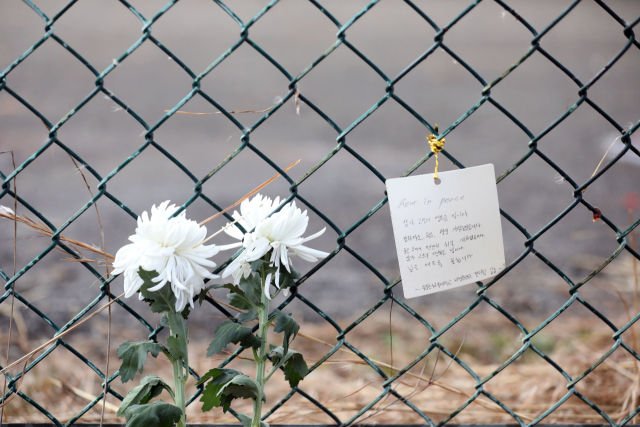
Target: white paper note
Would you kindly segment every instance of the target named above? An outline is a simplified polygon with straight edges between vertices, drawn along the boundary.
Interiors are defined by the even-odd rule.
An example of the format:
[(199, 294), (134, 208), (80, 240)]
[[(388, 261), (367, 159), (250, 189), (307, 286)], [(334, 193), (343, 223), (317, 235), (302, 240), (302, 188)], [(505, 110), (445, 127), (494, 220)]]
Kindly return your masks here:
[(480, 281), (492, 277), (505, 268), (505, 260), (497, 190), (493, 164), (439, 173), (439, 184), (431, 174), (386, 180), (387, 191), (404, 293), (406, 298), (429, 294)]

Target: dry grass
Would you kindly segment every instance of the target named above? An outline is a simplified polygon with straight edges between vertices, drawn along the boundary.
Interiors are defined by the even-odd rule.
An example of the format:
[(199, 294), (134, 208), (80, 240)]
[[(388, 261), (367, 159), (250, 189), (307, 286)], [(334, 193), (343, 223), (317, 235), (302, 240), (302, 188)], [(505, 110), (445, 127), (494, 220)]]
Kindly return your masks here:
[[(26, 375), (19, 389), (64, 423), (75, 416), (102, 391), (100, 378), (71, 352), (63, 347), (59, 347)], [(344, 345), (302, 382), (301, 389), (345, 422), (385, 392), (381, 376)], [(475, 394), (476, 381), (466, 370), (439, 352), (433, 352), (392, 384), (393, 389), (437, 422), (446, 418)], [(522, 346), (522, 335), (498, 313), (484, 306), (475, 310), (442, 337), (439, 342), (455, 354), (481, 378), (489, 377)], [(525, 421), (533, 421), (567, 394), (567, 380), (547, 362), (531, 350), (527, 350), (522, 356), (484, 385), (483, 389), (513, 410)], [(430, 333), (404, 313), (394, 312), (390, 336), (389, 313), (380, 309), (346, 336), (347, 340), (390, 376), (421, 355), (429, 345)], [(534, 338), (533, 343), (575, 379), (612, 348), (611, 329), (594, 317), (563, 314)], [(618, 349), (577, 385), (577, 390), (616, 421), (622, 420), (640, 404), (640, 364), (625, 351)], [(103, 367), (106, 360), (104, 344), (109, 333), (104, 313), (90, 320), (91, 332), (73, 331), (64, 339), (99, 367)], [(312, 365), (337, 344), (335, 330), (328, 324), (301, 323), (301, 332), (294, 345)], [(301, 394), (295, 395), (266, 420), (271, 423), (333, 423), (332, 419)], [(423, 423), (422, 418), (406, 404), (388, 394), (357, 421), (371, 423)], [(514, 419), (486, 396), (481, 395), (455, 417), (457, 423), (509, 423)], [(571, 396), (544, 421), (555, 423), (603, 423), (603, 418), (576, 396)], [(5, 422), (48, 422), (48, 418), (23, 399), (16, 397), (4, 407)], [(14, 349), (23, 355), (45, 342), (30, 339), (24, 320), (19, 312), (10, 313), (5, 309), (0, 314), (13, 316), (18, 330), (11, 338)], [(609, 284), (620, 297), (626, 312), (613, 322), (623, 326), (638, 309), (638, 283), (637, 268), (634, 260), (632, 292), (625, 290), (626, 296), (613, 284)], [(203, 359), (209, 339), (193, 339), (190, 348), (192, 367), (201, 375), (222, 362), (224, 358)], [(197, 401), (188, 408), (189, 422), (237, 422), (234, 417), (216, 410), (203, 414)], [(42, 222), (0, 208), (0, 216), (28, 226), (40, 236), (51, 237), (52, 231)], [(289, 393), (290, 389), (282, 377), (276, 375), (266, 388), (268, 409)], [(77, 250), (84, 259), (70, 261), (97, 262), (84, 257), (83, 250), (106, 258), (101, 263), (111, 262), (114, 258), (102, 250), (79, 241), (60, 236), (60, 240)], [(160, 355), (160, 359), (150, 359), (145, 367), (145, 373), (157, 373), (169, 381), (172, 376), (172, 365)], [(110, 395), (105, 406), (105, 422), (123, 421), (115, 416), (119, 401)], [(459, 313), (429, 309), (427, 319), (439, 319), (440, 327)], [(253, 363), (243, 355), (227, 365), (252, 375)], [(93, 406), (81, 419), (81, 423), (100, 421), (102, 403)], [(140, 380), (138, 376), (135, 382), (123, 385), (118, 379), (110, 386), (123, 396)], [(633, 328), (623, 337), (637, 352), (639, 348), (636, 332)], [(111, 331), (112, 340), (119, 342), (132, 338), (127, 330)], [(240, 401), (233, 405), (236, 411), (251, 413), (251, 401)], [(544, 320), (518, 315), (519, 320), (534, 327)], [(5, 331), (0, 331), (0, 342), (8, 342), (9, 336)], [(193, 377), (188, 384), (189, 392), (195, 392)], [(277, 175), (244, 198), (276, 179)], [(355, 319), (347, 319), (340, 325), (345, 326)], [(114, 347), (109, 356), (114, 360), (116, 356)], [(22, 366), (13, 369), (14, 376)]]
[[(65, 422), (82, 409), (101, 389), (99, 378), (66, 349), (58, 348), (27, 375), (21, 390)], [(302, 382), (301, 389), (321, 402), (343, 421), (349, 419), (383, 392), (381, 377), (346, 348), (342, 348)], [(566, 380), (538, 356), (527, 350), (521, 358), (486, 384), (483, 388), (506, 404), (527, 421), (536, 418), (567, 393)], [(395, 383), (394, 390), (405, 396), (414, 392), (410, 401), (436, 421), (444, 419), (475, 392), (473, 378), (456, 364), (445, 370), (448, 360), (442, 354), (434, 373), (441, 378), (426, 388), (437, 353), (434, 353)], [(459, 357), (481, 377), (488, 376), (519, 347), (518, 337), (508, 333), (503, 319), (488, 312), (482, 314), (483, 322), (467, 322), (444, 335), (441, 342), (454, 353), (460, 347)], [(569, 317), (562, 319), (561, 333), (554, 329), (535, 343), (575, 378), (612, 347), (611, 331), (601, 322)], [(625, 402), (626, 391), (638, 383), (632, 358), (624, 351), (618, 350), (578, 385), (577, 389), (616, 420), (628, 414), (629, 402)], [(348, 341), (374, 360), (389, 374), (388, 311), (365, 322), (347, 336)], [(400, 312), (393, 315), (394, 366), (404, 367), (428, 346), (428, 332), (398, 326), (406, 321)], [(302, 324), (301, 335), (293, 345), (311, 361), (319, 360), (335, 343), (336, 331), (327, 325)], [(301, 395), (296, 395), (267, 420), (272, 423), (332, 423), (331, 419)], [(72, 334), (67, 340), (100, 367), (103, 362), (106, 321), (103, 316), (95, 319), (93, 334)], [(512, 422), (511, 417), (482, 395), (454, 419), (458, 423)], [(602, 423), (602, 417), (573, 395), (545, 422)], [(421, 423), (421, 418), (406, 405), (390, 396), (374, 408), (387, 407), (365, 422), (370, 423)], [(17, 397), (4, 409), (7, 422), (40, 422), (48, 420), (32, 406)], [(190, 357), (197, 372), (201, 374), (220, 363), (220, 359), (203, 359), (208, 341), (192, 340)], [(188, 407), (189, 422), (235, 422), (234, 417), (217, 410), (204, 414), (197, 402)], [(268, 408), (289, 392), (288, 384), (276, 374), (267, 387)], [(168, 380), (172, 377), (171, 365), (161, 357), (147, 363), (145, 373), (156, 372)], [(119, 401), (109, 397), (104, 421), (118, 421), (114, 414)], [(99, 420), (101, 405), (97, 405), (80, 419), (86, 423)], [(230, 366), (251, 374), (252, 362), (236, 359)], [(123, 394), (139, 381), (138, 376), (135, 381), (124, 385), (117, 379), (112, 388)], [(250, 401), (239, 401), (233, 408), (251, 413)], [(112, 331), (114, 343), (126, 339), (126, 331)], [(192, 379), (187, 387), (191, 392), (195, 391)], [(362, 418), (374, 414), (375, 408)], [(539, 319), (526, 319), (531, 323)]]

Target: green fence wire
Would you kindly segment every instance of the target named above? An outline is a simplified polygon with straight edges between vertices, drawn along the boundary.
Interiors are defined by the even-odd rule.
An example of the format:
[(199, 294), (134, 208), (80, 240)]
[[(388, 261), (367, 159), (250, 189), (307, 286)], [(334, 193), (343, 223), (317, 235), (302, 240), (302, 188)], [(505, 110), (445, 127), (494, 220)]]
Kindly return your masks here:
[[(584, 198), (583, 191), (625, 155), (640, 156), (640, 150), (632, 145), (630, 136), (640, 127), (639, 121), (626, 130), (588, 96), (589, 89), (630, 49), (640, 47), (633, 30), (640, 18), (627, 23), (601, 0), (594, 0), (620, 27), (620, 36), (629, 41), (589, 82), (583, 82), (541, 46), (541, 40), (551, 29), (568, 16), (581, 0), (574, 1), (544, 29), (536, 29), (503, 0), (493, 0), (531, 33), (531, 46), (519, 60), (493, 81), (488, 82), (445, 44), (446, 33), (478, 5), (482, 0), (475, 1), (449, 23), (441, 28), (422, 10), (409, 0), (404, 0), (436, 33), (432, 46), (398, 75), (390, 78), (347, 39), (348, 29), (380, 1), (374, 0), (344, 24), (340, 22), (317, 0), (307, 0), (337, 27), (336, 41), (319, 57), (297, 76), (292, 75), (250, 38), (250, 28), (280, 0), (273, 0), (248, 22), (244, 22), (221, 0), (212, 0), (238, 24), (240, 32), (237, 42), (198, 75), (152, 35), (152, 26), (179, 1), (171, 0), (154, 16), (148, 19), (125, 0), (118, 1), (143, 23), (142, 36), (112, 64), (100, 72), (55, 33), (54, 25), (78, 0), (71, 1), (54, 16), (50, 18), (29, 0), (23, 0), (44, 22), (44, 35), (0, 74), (0, 90), (9, 94), (27, 108), (49, 128), (48, 141), (10, 174), (0, 173), (3, 182), (0, 199), (10, 206), (15, 195), (11, 186), (12, 179), (22, 172), (39, 156), (54, 144), (63, 149), (99, 181), (96, 194), (74, 215), (58, 228), (18, 195), (17, 201), (54, 231), (50, 245), (13, 277), (0, 269), (0, 276), (6, 281), (0, 303), (9, 303), (15, 282), (56, 247), (79, 259), (81, 255), (60, 241), (61, 232), (100, 199), (109, 199), (133, 218), (138, 216), (108, 190), (108, 182), (144, 150), (157, 150), (179, 167), (194, 183), (192, 196), (182, 206), (183, 210), (199, 198), (218, 211), (223, 209), (202, 192), (202, 185), (246, 149), (253, 151), (277, 172), (281, 173), (290, 184), (288, 201), (296, 199), (320, 216), (338, 235), (336, 248), (329, 256), (301, 278), (280, 310), (296, 298), (319, 314), (336, 329), (338, 343), (311, 368), (312, 372), (340, 348), (345, 347), (354, 352), (384, 380), (382, 393), (350, 419), (342, 419), (304, 391), (304, 381), (263, 416), (268, 417), (294, 395), (299, 394), (314, 404), (341, 426), (351, 424), (389, 394), (399, 399), (432, 426), (437, 424), (420, 409), (395, 390), (394, 383), (407, 371), (433, 352), (440, 352), (468, 372), (476, 381), (474, 394), (437, 425), (446, 424), (482, 394), (496, 403), (520, 425), (536, 425), (572, 396), (580, 399), (612, 426), (624, 425), (640, 412), (640, 406), (617, 425), (605, 412), (577, 390), (576, 386), (620, 347), (640, 361), (640, 355), (622, 339), (622, 334), (640, 319), (640, 312), (620, 329), (579, 295), (579, 289), (624, 251), (640, 260), (640, 255), (628, 244), (627, 235), (640, 224), (640, 219), (625, 229), (620, 229), (604, 215), (600, 218), (615, 234), (619, 246), (602, 264), (579, 282), (573, 281), (535, 248), (535, 242), (574, 209), (587, 209), (595, 214), (600, 212)], [(525, 250), (496, 277), (485, 283), (478, 282), (477, 299), (446, 326), (438, 330), (405, 303), (393, 295), (392, 289), (400, 283), (400, 278), (389, 280), (348, 245), (348, 236), (387, 203), (386, 196), (364, 216), (344, 231), (303, 197), (301, 185), (340, 151), (347, 151), (384, 183), (385, 178), (376, 168), (347, 144), (347, 135), (387, 102), (396, 102), (425, 127), (425, 133), (436, 133), (432, 125), (394, 92), (394, 86), (438, 48), (442, 49), (467, 70), (482, 86), (478, 102), (439, 134), (439, 139), (446, 136), (485, 103), (492, 104), (524, 132), (529, 140), (527, 153), (497, 179), (498, 184), (534, 155), (542, 159), (573, 187), (573, 199), (563, 211), (532, 235), (505, 211), (500, 213), (526, 237)], [(299, 100), (307, 105), (335, 130), (337, 145), (298, 181), (294, 181), (251, 142), (251, 134), (297, 93), (297, 83), (340, 46), (344, 45), (377, 73), (386, 87), (385, 94), (364, 114), (345, 129), (340, 128), (330, 117), (299, 92)], [(57, 123), (51, 122), (10, 87), (10, 77), (24, 60), (48, 39), (52, 39), (69, 52), (95, 76), (95, 87), (79, 104)], [(109, 175), (102, 177), (90, 165), (58, 139), (58, 130), (94, 97), (101, 92), (129, 113), (144, 129), (145, 142)], [(201, 80), (244, 44), (250, 45), (289, 80), (287, 95), (251, 126), (245, 126), (201, 89)], [(242, 132), (241, 143), (229, 156), (204, 177), (198, 178), (154, 140), (154, 132), (175, 114), (186, 102), (198, 96), (209, 102)], [(154, 44), (177, 63), (192, 79), (192, 90), (156, 123), (149, 124), (105, 86), (106, 79), (118, 64), (126, 60), (144, 43)], [(576, 83), (579, 99), (543, 131), (536, 135), (491, 96), (491, 90), (531, 56), (537, 51)], [(624, 149), (585, 182), (579, 184), (539, 149), (538, 142), (585, 103), (602, 116), (620, 134)], [(380, 281), (381, 299), (355, 322), (343, 329), (303, 295), (305, 281), (341, 251), (347, 251), (374, 273)], [(390, 299), (429, 329), (431, 334), (429, 347), (411, 363), (391, 377), (349, 342), (349, 335), (354, 334), (359, 324)], [(524, 334), (521, 348), (497, 369), (486, 377), (481, 377), (439, 342), (439, 338), (454, 325), (482, 303), (488, 304), (512, 322)], [(536, 256), (567, 283), (570, 297), (563, 306), (530, 332), (516, 318), (487, 296), (487, 290), (528, 256)], [(532, 343), (532, 339), (571, 305), (576, 303), (583, 305), (611, 328), (612, 348), (579, 376), (573, 377)], [(510, 408), (486, 390), (483, 386), (522, 355), (528, 348), (535, 352), (566, 379), (567, 392), (545, 412), (528, 424)], [(57, 325), (39, 308), (31, 303), (16, 290), (15, 297), (49, 324), (57, 335), (78, 322), (100, 302), (108, 298), (108, 284), (116, 278), (105, 279), (90, 264), (82, 263), (101, 283), (100, 294), (70, 321), (62, 326)], [(65, 424), (56, 419), (47, 409), (18, 389), (21, 374), (10, 376), (3, 402), (15, 394), (42, 412), (57, 426), (70, 425), (103, 399), (102, 393)], [(25, 374), (61, 345), (69, 350), (105, 381), (105, 375), (97, 366), (61, 338), (26, 366)], [(155, 328), (125, 303), (116, 302), (148, 329), (150, 339), (155, 339), (161, 328)], [(408, 176), (432, 157), (430, 152), (402, 175)], [(441, 152), (459, 168), (465, 168), (455, 157), (454, 149)], [(226, 316), (233, 316), (213, 300), (207, 301)], [(243, 352), (241, 347), (220, 366), (226, 365)], [(117, 371), (106, 379), (109, 386), (119, 376)], [(118, 399), (124, 398), (108, 386), (107, 391)], [(200, 395), (200, 390), (188, 400), (193, 403)]]

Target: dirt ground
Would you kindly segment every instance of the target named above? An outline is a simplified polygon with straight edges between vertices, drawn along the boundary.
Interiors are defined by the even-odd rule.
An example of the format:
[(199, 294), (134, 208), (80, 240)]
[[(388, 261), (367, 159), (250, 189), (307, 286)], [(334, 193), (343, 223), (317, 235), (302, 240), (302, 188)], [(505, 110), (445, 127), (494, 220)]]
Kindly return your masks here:
[[(348, 420), (383, 392), (381, 376), (344, 346), (300, 383), (301, 390), (330, 409), (342, 422)], [(486, 378), (522, 346), (522, 334), (507, 320), (487, 305), (482, 305), (442, 336), (439, 341), (482, 379)], [(20, 390), (37, 401), (63, 422), (77, 413), (101, 391), (99, 377), (66, 349), (60, 347), (27, 374)], [(567, 380), (529, 348), (507, 368), (485, 384), (483, 389), (509, 407), (525, 421), (534, 420), (567, 394)], [(395, 304), (389, 325), (389, 302), (381, 310), (346, 335), (346, 340), (374, 362), (387, 374), (407, 365), (428, 348), (430, 332)], [(476, 381), (463, 369), (443, 354), (434, 351), (393, 384), (393, 388), (436, 422), (445, 418), (474, 394)], [(571, 309), (533, 338), (533, 344), (559, 365), (572, 378), (576, 378), (613, 346), (612, 331), (602, 322), (589, 318), (572, 316)], [(615, 420), (620, 420), (638, 405), (640, 364), (619, 347), (614, 353), (577, 385), (576, 390)], [(336, 330), (327, 324), (303, 323), (293, 347), (304, 354), (310, 364), (322, 357), (336, 344)], [(331, 419), (300, 394), (296, 394), (266, 420), (271, 423), (333, 423)], [(419, 423), (423, 420), (410, 408), (389, 395), (361, 417), (359, 421), (370, 423)], [(452, 420), (457, 423), (509, 423), (515, 420), (482, 395)], [(603, 423), (603, 418), (576, 396), (571, 396), (544, 422), (561, 423)], [(105, 341), (79, 332), (67, 340), (73, 347), (91, 359), (100, 369), (104, 369)], [(43, 422), (47, 419), (33, 407), (18, 397), (4, 409), (7, 422)], [(195, 371), (201, 374), (218, 365), (222, 358), (205, 359), (207, 339), (203, 336), (191, 340), (190, 355)], [(193, 422), (234, 422), (234, 418), (218, 409), (202, 414), (198, 401), (188, 407), (188, 421)], [(288, 383), (277, 373), (266, 389), (268, 410), (290, 391)], [(161, 356), (157, 359), (149, 359), (142, 374), (157, 373), (171, 383), (171, 364)], [(125, 331), (113, 331), (110, 371), (117, 368), (115, 348), (122, 340), (133, 338)], [(456, 313), (431, 311), (423, 314), (437, 327), (454, 318)], [(109, 397), (105, 414), (106, 420), (116, 422), (117, 399)], [(228, 365), (252, 376), (252, 362), (245, 360), (237, 360)], [(112, 385), (117, 392), (124, 394), (139, 382), (140, 376), (123, 386), (118, 378)], [(99, 405), (82, 416), (81, 422), (96, 422), (100, 416)], [(105, 316), (93, 319), (95, 330), (106, 333)], [(249, 401), (235, 401), (233, 409), (251, 413)], [(519, 319), (523, 324), (534, 325), (542, 320), (525, 317)], [(634, 337), (629, 332), (623, 336), (633, 347), (638, 348)], [(35, 346), (37, 341), (22, 342), (26, 349)], [(193, 393), (195, 380), (188, 382), (188, 391)], [(622, 316), (614, 322), (621, 326), (627, 319)], [(353, 319), (338, 322), (343, 328)], [(393, 342), (393, 363), (390, 357)], [(16, 336), (15, 346), (21, 345)]]
[[(483, 1), (446, 33), (445, 44), (490, 83), (530, 49), (532, 34), (495, 2)], [(95, 77), (51, 38), (8, 75), (6, 84), (55, 124), (95, 88)], [(385, 95), (386, 82), (343, 44), (299, 82), (299, 91), (345, 129)], [(348, 40), (393, 78), (433, 44), (434, 30), (403, 1), (382, 0), (348, 30)], [(251, 27), (250, 36), (295, 77), (336, 41), (336, 26), (308, 1), (282, 0)], [(151, 126), (191, 91), (191, 78), (148, 40), (104, 79), (106, 86)], [(91, 165), (104, 178), (144, 142), (142, 125), (100, 93), (59, 130), (58, 138)], [(239, 39), (239, 26), (211, 0), (180, 1), (153, 25), (153, 35), (198, 74)], [(445, 129), (480, 99), (483, 85), (440, 48), (396, 85), (394, 92), (430, 122)], [(585, 83), (628, 42), (620, 25), (594, 2), (582, 2), (542, 39), (542, 46)], [(492, 90), (492, 96), (537, 135), (578, 99), (578, 86), (537, 52)], [(55, 34), (102, 71), (141, 37), (139, 20), (120, 2), (77, 2), (55, 23)], [(384, 198), (384, 184), (344, 149), (301, 184), (297, 192), (345, 231)], [(424, 126), (392, 99), (347, 135), (346, 143), (388, 178), (398, 177), (429, 151)], [(297, 115), (293, 98), (252, 133), (250, 141), (282, 168), (299, 158), (302, 162), (289, 172), (296, 181), (336, 147), (337, 133), (303, 102)], [(246, 43), (202, 81), (202, 89), (227, 110), (264, 110), (287, 93), (289, 81)], [(527, 152), (529, 138), (488, 101), (446, 137), (446, 150), (467, 167), (493, 162), (499, 176)], [(154, 140), (201, 179), (240, 145), (241, 131), (222, 115), (202, 116), (174, 115), (154, 133)], [(500, 206), (533, 235), (574, 201), (571, 187), (535, 155), (498, 185)], [(65, 151), (53, 145), (17, 177), (18, 193), (56, 226), (62, 225), (92, 197)], [(536, 248), (577, 282), (617, 249), (616, 234), (601, 223), (592, 223), (592, 213), (580, 205), (536, 243)], [(617, 135), (614, 128), (586, 103), (539, 142), (539, 148), (580, 184), (589, 178)], [(193, 181), (152, 146), (108, 183), (108, 191), (138, 214), (168, 199), (182, 204), (193, 195)], [(317, 276), (318, 286), (307, 286), (306, 294), (330, 315), (345, 316), (356, 310), (362, 312), (380, 298), (380, 281), (344, 250)], [(62, 262), (57, 254), (49, 254), (20, 281), (20, 287), (54, 303), (41, 308), (60, 322), (95, 298), (94, 278), (80, 266)], [(633, 46), (589, 92), (589, 97), (625, 128), (640, 118), (638, 74), (640, 51)], [(500, 287), (519, 310), (540, 314), (566, 300), (556, 295), (554, 274), (540, 261), (527, 258), (515, 272), (504, 277)], [(0, 151), (13, 150), (19, 166), (45, 143), (47, 131), (39, 120), (5, 91), (0, 91)], [(640, 171), (638, 157), (629, 152), (585, 193), (585, 198), (622, 229), (628, 227), (628, 216), (622, 202), (625, 193), (638, 190)], [(203, 186), (203, 193), (221, 206), (229, 205), (275, 173), (271, 167), (247, 148)], [(391, 281), (399, 275), (389, 213), (386, 205), (346, 238), (346, 243)], [(0, 18), (0, 69), (5, 69), (43, 35), (45, 22), (22, 1), (7, 0)], [(135, 226), (133, 219), (104, 197), (98, 202), (108, 252), (123, 246)], [(572, 3), (567, 0), (544, 0), (534, 3), (517, 1), (511, 6), (539, 32)], [(442, 27), (470, 4), (467, 0), (441, 2), (424, 0), (415, 3)], [(65, 231), (66, 236), (103, 246), (95, 213), (90, 209)], [(369, 0), (328, 0), (322, 4), (343, 24), (365, 6)], [(525, 237), (506, 220), (502, 223), (508, 264), (523, 252)], [(12, 271), (11, 223), (0, 222), (0, 269)], [(19, 242), (18, 270), (46, 248), (49, 242), (31, 238)], [(224, 2), (246, 22), (268, 2), (262, 0)], [(640, 14), (640, 2), (608, 1), (609, 6), (630, 22)], [(201, 220), (216, 212), (198, 200), (186, 210), (190, 218)], [(316, 241), (320, 250), (333, 251), (339, 234), (330, 228)], [(216, 110), (199, 96), (185, 104), (184, 111), (212, 113)], [(138, 0), (130, 3), (148, 18), (158, 11), (157, 0)], [(439, 306), (450, 302), (452, 294), (412, 300), (412, 305)], [(34, 1), (49, 17), (67, 4), (66, 0)], [(265, 190), (271, 197), (288, 195), (288, 184), (282, 179)], [(262, 114), (240, 114), (235, 117), (248, 129)], [(7, 175), (12, 169), (10, 155), (0, 155), (0, 171)], [(325, 227), (323, 220), (311, 212), (310, 230)], [(440, 156), (441, 171), (455, 167), (447, 158)], [(417, 170), (418, 174), (433, 171), (432, 160)], [(618, 139), (608, 154), (609, 159), (623, 147)], [(98, 180), (85, 173), (94, 194)], [(223, 225), (222, 221), (210, 223), (211, 230)], [(30, 232), (19, 230), (19, 237), (30, 237)], [(0, 204), (12, 204), (6, 196)]]

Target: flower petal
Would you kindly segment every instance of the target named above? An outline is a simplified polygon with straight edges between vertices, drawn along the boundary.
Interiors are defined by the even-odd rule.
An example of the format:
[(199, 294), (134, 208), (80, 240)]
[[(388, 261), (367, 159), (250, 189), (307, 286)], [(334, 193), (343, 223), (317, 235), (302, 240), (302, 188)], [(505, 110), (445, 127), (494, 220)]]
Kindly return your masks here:
[(270, 291), (270, 283), (272, 275), (272, 273), (269, 273), (266, 278), (265, 283), (264, 292), (266, 297), (270, 300), (271, 300)]

